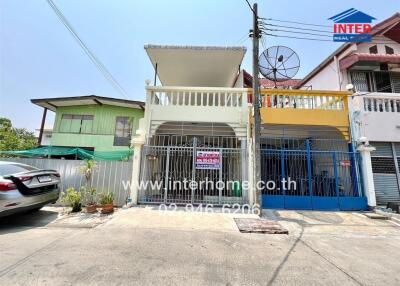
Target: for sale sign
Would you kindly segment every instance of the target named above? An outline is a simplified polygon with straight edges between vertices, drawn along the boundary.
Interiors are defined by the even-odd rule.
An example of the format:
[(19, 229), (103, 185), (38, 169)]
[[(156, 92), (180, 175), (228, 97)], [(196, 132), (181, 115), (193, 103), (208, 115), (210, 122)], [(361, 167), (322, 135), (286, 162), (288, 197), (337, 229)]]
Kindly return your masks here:
[(216, 151), (196, 151), (196, 169), (220, 169), (221, 165), (220, 154), (220, 152)]

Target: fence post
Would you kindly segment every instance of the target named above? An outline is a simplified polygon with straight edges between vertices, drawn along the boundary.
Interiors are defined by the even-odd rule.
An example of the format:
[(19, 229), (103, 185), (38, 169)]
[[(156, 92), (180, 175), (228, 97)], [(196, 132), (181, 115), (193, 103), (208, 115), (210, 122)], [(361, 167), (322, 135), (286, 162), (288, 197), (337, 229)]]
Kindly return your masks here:
[(195, 181), (196, 169), (196, 153), (197, 139), (195, 136), (193, 139), (192, 152), (193, 150), (192, 161), (192, 181), (190, 182), (189, 187), (191, 190), (191, 203), (195, 202), (194, 201), (194, 197), (195, 193), (194, 192), (194, 188), (195, 184), (191, 182), (193, 182)]
[(313, 194), (312, 185), (312, 172), (311, 155), (311, 149), (310, 142), (307, 138), (306, 142), (307, 158), (307, 168), (308, 186), (310, 196), (314, 195)]
[(167, 146), (167, 153), (166, 162), (165, 171), (164, 188), (164, 203), (167, 203), (168, 190), (169, 180), (169, 170), (170, 152), (170, 146)]
[(282, 194), (285, 195), (286, 193), (285, 187), (283, 183), (283, 179), (285, 178), (285, 165), (284, 158), (285, 154), (284, 153), (284, 149), (281, 149), (281, 179), (281, 184)]
[(138, 204), (139, 191), (140, 179), (140, 169), (141, 161), (142, 149), (144, 142), (143, 138), (134, 138), (133, 140), (132, 138), (133, 152), (133, 160), (132, 165), (133, 163), (132, 171), (131, 186), (131, 191), (130, 195), (132, 203), (136, 205), (137, 204)]
[(334, 168), (335, 184), (335, 190), (337, 198), (339, 198), (339, 180), (337, 166), (336, 152), (333, 152), (333, 162)]
[[(221, 148), (219, 149), (220, 155), (220, 160), (219, 177), (219, 181), (222, 182), (222, 158), (223, 158), (222, 154), (223, 150)], [(218, 192), (219, 194), (218, 196), (219, 204), (221, 204), (222, 198), (222, 188), (219, 188)], [(226, 189), (226, 184), (225, 187)], [(219, 184), (221, 184), (220, 182)]]

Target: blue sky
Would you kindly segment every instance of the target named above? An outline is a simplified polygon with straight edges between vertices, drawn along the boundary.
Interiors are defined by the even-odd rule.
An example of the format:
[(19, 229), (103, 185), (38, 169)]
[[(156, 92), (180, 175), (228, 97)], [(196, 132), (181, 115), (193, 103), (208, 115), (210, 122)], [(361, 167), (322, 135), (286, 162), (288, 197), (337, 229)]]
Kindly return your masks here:
[[(87, 45), (111, 72), (128, 93), (131, 99), (144, 100), (144, 80), (153, 78), (153, 70), (143, 48), (144, 44), (211, 45), (245, 45), (248, 49), (243, 65), (245, 69), (251, 71), (251, 40), (242, 41), (251, 26), (251, 14), (245, 0), (170, 0), (166, 1), (124, 0), (53, 0)], [(122, 98), (102, 76), (58, 19), (45, 0), (0, 0), (0, 115), (11, 119), (15, 126), (33, 130), (39, 127), (42, 109), (30, 103), (30, 98), (77, 96), (92, 94)], [(376, 17), (379, 22), (400, 10), (400, 2), (396, 0), (339, 0), (333, 1), (291, 0), (267, 1), (259, 1), (259, 14), (263, 17), (330, 25), (329, 17), (350, 8), (355, 8)], [(302, 77), (338, 47), (338, 43), (309, 41), (267, 37), (266, 47), (279, 44), (289, 46), (298, 53), (301, 61), (301, 67), (297, 77)], [(51, 125), (54, 116), (50, 115), (46, 125)]]

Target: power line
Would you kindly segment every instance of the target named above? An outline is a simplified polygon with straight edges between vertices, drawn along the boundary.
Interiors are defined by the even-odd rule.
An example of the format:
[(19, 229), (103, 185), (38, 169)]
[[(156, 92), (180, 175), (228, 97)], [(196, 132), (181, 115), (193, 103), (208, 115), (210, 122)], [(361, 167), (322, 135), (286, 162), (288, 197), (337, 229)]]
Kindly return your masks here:
[(128, 94), (125, 90), (112, 75), (108, 70), (96, 56), (90, 50), (82, 40), (74, 29), (65, 17), (52, 0), (46, 0), (49, 5), (55, 13), (64, 26), (66, 27), (73, 37), (81, 47), (96, 67), (102, 74), (110, 83), (123, 97), (128, 98)]
[(332, 40), (317, 39), (311, 38), (298, 37), (292, 36), (277, 35), (264, 32), (262, 32), (262, 34), (275, 37), (289, 38), (296, 39), (308, 40), (317, 41), (332, 42)]
[(333, 32), (331, 31), (323, 30), (313, 29), (298, 27), (291, 26), (279, 25), (263, 22), (260, 24), (263, 26), (271, 26), (275, 27), (286, 28), (298, 30), (303, 30), (307, 31), (320, 32), (324, 33), (333, 34)]
[(282, 20), (270, 18), (264, 18), (260, 17), (260, 19), (265, 20), (278, 22), (289, 23), (302, 25), (311, 26), (322, 27), (326, 27), (331, 28), (331, 26), (327, 25), (313, 24), (301, 22), (292, 21)]
[[(314, 38), (298, 37), (286, 35), (281, 35), (273, 34), (262, 31), (261, 33), (264, 35), (276, 37), (287, 38), (297, 39), (306, 40), (316, 41), (329, 42), (333, 43), (335, 41), (331, 40), (316, 38)], [(381, 44), (385, 45), (387, 44), (391, 44), (391, 42), (375, 42), (371, 41), (373, 42), (366, 42), (364, 43), (373, 44)], [(364, 42), (352, 42), (354, 43), (358, 43), (360, 44)]]
[(247, 4), (252, 12), (254, 13), (252, 14), (256, 14), (248, 0), (244, 0), (248, 3)]
[(289, 33), (299, 34), (312, 35), (326, 37), (330, 37), (330, 38), (333, 36), (328, 35), (312, 33), (304, 32), (293, 31), (280, 29), (275, 29), (261, 28), (261, 30), (272, 31), (284, 32)]

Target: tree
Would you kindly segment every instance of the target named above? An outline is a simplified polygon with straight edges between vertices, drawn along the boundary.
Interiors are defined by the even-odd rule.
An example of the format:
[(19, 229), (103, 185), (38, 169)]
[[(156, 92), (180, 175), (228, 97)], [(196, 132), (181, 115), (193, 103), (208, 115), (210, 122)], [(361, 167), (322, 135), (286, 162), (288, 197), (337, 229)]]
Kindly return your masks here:
[(13, 128), (11, 121), (7, 118), (0, 117), (0, 151), (7, 151), (24, 150), (31, 149), (37, 147), (37, 140), (35, 137), (33, 132), (29, 132), (26, 128)]

